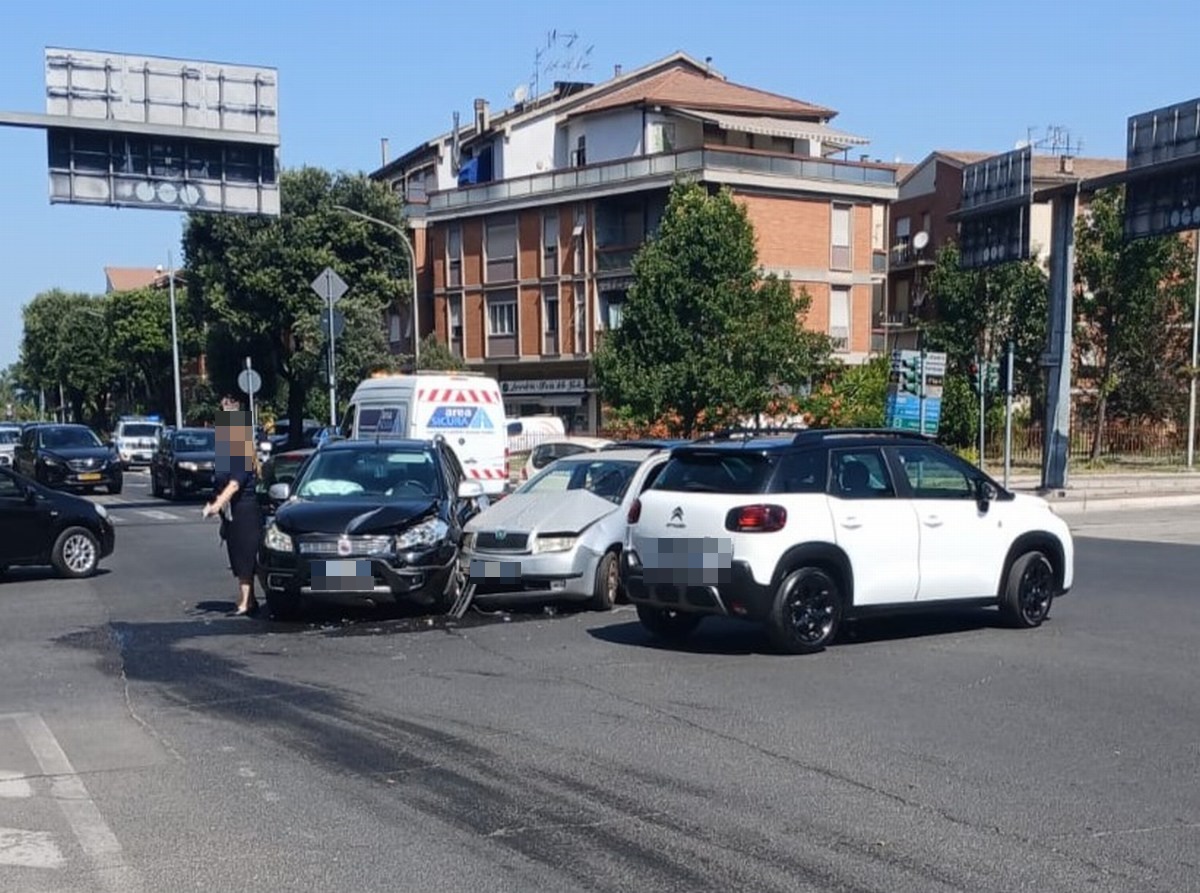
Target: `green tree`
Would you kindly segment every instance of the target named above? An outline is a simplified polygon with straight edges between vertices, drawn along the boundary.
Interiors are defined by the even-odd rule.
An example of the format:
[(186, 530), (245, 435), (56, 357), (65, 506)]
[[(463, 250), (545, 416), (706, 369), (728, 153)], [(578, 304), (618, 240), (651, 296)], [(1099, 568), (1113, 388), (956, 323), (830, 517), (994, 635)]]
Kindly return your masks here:
[(688, 437), (700, 428), (724, 424), (765, 412), (781, 393), (794, 392), (828, 361), (828, 337), (804, 330), (803, 317), (810, 303), (805, 292), (796, 293), (788, 281), (760, 274), (753, 230), (746, 211), (726, 188), (713, 195), (701, 184), (676, 183), (672, 190), (659, 232), (642, 247), (633, 261), (634, 281), (624, 306), (621, 326), (608, 334), (596, 354), (596, 377), (603, 398), (610, 406), (643, 424), (665, 422), (669, 430)]
[(432, 333), (421, 342), (420, 353), (418, 368), (424, 370), (435, 370), (458, 371), (464, 369), (465, 365), (462, 359), (451, 351), (449, 346), (438, 340)]
[(346, 318), (346, 329), (337, 340), (338, 398), (344, 400), (369, 369), (390, 361), (381, 324), (386, 308), (410, 302), (407, 261), (393, 231), (338, 211), (338, 204), (399, 226), (400, 202), (389, 190), (360, 174), (335, 174), (309, 167), (281, 174), (281, 214), (278, 218), (248, 217), (195, 213), (189, 216), (184, 237), (189, 306), (193, 321), (206, 325), (209, 374), (217, 391), (233, 393), (247, 354), (264, 379), (260, 399), (269, 405), (284, 394), (292, 431), (299, 437), (307, 405), (328, 387), (323, 370), (328, 349), (321, 322), (326, 306), (309, 285), (327, 265), (337, 271), (351, 288), (336, 307)]
[[(138, 411), (155, 411), (169, 418), (174, 405), (174, 382), (169, 293), (166, 289), (147, 288), (133, 291), (112, 293), (106, 297), (108, 336), (116, 371), (115, 390), (132, 403), (131, 409)], [(177, 313), (181, 361), (198, 355), (202, 346), (198, 331)]]
[(1076, 284), (1083, 287), (1075, 305), (1079, 319), (1077, 346), (1082, 362), (1081, 378), (1092, 378), (1096, 392), (1091, 458), (1094, 462), (1103, 450), (1103, 433), (1111, 405), (1129, 414), (1162, 419), (1172, 415), (1182, 394), (1178, 378), (1188, 363), (1186, 348), (1190, 334), (1180, 323), (1186, 317), (1192, 292), (1192, 261), (1190, 249), (1180, 237), (1168, 236), (1125, 242), (1123, 235), (1124, 196), (1120, 188), (1098, 192), (1076, 226)]
[(45, 389), (52, 397), (58, 395), (60, 386), (73, 419), (101, 428), (107, 427), (108, 404), (116, 372), (106, 319), (107, 297), (65, 292), (55, 289), (38, 295), (22, 309), (24, 327), (21, 348), (21, 361), (31, 385)]

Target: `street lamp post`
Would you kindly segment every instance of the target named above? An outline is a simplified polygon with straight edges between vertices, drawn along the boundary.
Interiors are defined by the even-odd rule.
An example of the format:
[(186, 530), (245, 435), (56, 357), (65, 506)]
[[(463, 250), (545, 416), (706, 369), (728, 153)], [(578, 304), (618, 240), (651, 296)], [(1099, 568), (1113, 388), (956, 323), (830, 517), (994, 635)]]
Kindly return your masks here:
[[(175, 426), (178, 430), (183, 427), (181, 385), (176, 309), (175, 288), (175, 275), (172, 254), (168, 251), (169, 302), (170, 306), (172, 338), (174, 389), (175, 411)], [(162, 268), (158, 267), (158, 272), (162, 273)]]
[(335, 204), (335, 209), (391, 230), (397, 234), (408, 255), (413, 316), (413, 361), (415, 369), (419, 362), (420, 332), (415, 253), (411, 243), (406, 234), (400, 227), (388, 222), (347, 207)]

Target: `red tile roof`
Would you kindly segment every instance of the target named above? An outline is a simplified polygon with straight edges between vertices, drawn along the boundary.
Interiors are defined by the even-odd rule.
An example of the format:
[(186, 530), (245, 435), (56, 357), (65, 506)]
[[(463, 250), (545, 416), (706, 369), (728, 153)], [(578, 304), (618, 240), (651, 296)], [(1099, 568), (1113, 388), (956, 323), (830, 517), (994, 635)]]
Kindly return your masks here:
[[(104, 270), (107, 282), (106, 292), (124, 292), (153, 287), (167, 287), (167, 276), (165, 272), (155, 268), (139, 268), (105, 267)], [(175, 270), (175, 277), (177, 284), (183, 280), (182, 271)]]
[(699, 109), (765, 113), (780, 117), (832, 118), (837, 113), (833, 110), (799, 100), (732, 83), (717, 74), (707, 75), (681, 63), (660, 73), (635, 82), (592, 100), (571, 113), (576, 114), (595, 112), (643, 103)]

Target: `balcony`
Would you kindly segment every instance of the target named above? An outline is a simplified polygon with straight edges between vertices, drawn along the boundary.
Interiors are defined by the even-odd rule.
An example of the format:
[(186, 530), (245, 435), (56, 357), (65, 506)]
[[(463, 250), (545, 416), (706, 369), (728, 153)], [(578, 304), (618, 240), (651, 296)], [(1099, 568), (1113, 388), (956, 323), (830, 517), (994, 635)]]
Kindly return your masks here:
[(657, 179), (668, 185), (673, 178), (683, 173), (720, 180), (719, 173), (732, 173), (841, 184), (893, 191), (896, 185), (895, 170), (867, 164), (706, 148), (667, 154), (659, 154), (545, 173), (430, 193), (427, 206), (429, 214), (452, 213), (457, 210), (521, 201), (536, 203), (540, 197), (573, 192), (600, 191), (649, 179)]
[(932, 266), (935, 262), (930, 246), (917, 250), (909, 243), (905, 242), (893, 246), (890, 253), (890, 260), (891, 270), (905, 269), (920, 266)]
[(882, 311), (875, 311), (873, 331), (898, 330), (915, 328), (919, 322), (918, 316), (913, 312), (905, 310), (891, 312), (885, 315)]

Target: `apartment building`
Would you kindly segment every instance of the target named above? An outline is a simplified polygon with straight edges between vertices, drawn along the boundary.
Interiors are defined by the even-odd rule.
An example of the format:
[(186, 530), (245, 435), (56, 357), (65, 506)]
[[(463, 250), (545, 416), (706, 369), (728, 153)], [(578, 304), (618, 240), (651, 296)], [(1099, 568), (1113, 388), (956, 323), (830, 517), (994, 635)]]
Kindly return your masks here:
[(812, 299), (806, 325), (830, 334), (840, 357), (847, 363), (862, 362), (869, 356), (873, 305), (881, 299), (886, 275), (887, 204), (896, 197), (896, 166), (848, 158), (868, 141), (831, 127), (834, 110), (735, 83), (685, 54), (676, 54), (600, 84), (557, 83), (553, 90), (492, 115), (487, 102), (477, 99), (472, 119), (383, 166), (372, 175), (402, 194), (418, 260), (419, 329), (434, 333), (472, 368), (497, 377), (510, 415), (555, 412), (575, 431), (593, 430), (601, 421), (591, 359), (606, 333), (620, 325), (635, 252), (659, 226), (671, 184), (680, 176), (730, 190), (746, 206), (757, 235), (760, 264), (805, 289)]
[[(958, 224), (949, 216), (961, 206), (964, 167), (992, 156), (987, 152), (937, 150), (905, 172), (898, 183), (898, 199), (891, 205), (888, 239), (890, 250), (887, 290), (874, 308), (872, 346), (875, 351), (917, 348), (921, 325), (936, 319), (936, 309), (927, 298), (926, 280), (941, 247), (958, 237)], [(1089, 179), (1125, 169), (1125, 160), (1034, 154), (1033, 159), (1033, 191), (1073, 180)], [(1051, 202), (1034, 202), (1030, 209), (1029, 228), (1031, 255), (1048, 265), (1051, 229)]]

